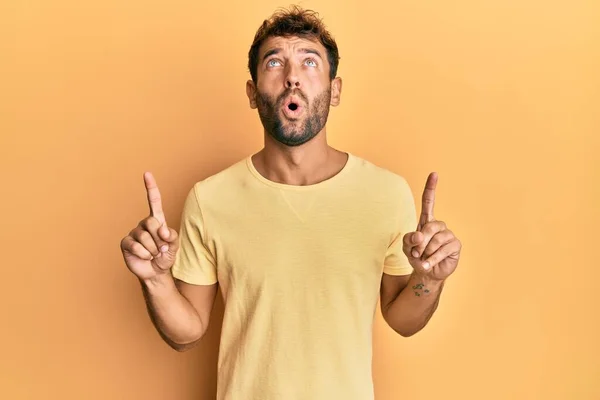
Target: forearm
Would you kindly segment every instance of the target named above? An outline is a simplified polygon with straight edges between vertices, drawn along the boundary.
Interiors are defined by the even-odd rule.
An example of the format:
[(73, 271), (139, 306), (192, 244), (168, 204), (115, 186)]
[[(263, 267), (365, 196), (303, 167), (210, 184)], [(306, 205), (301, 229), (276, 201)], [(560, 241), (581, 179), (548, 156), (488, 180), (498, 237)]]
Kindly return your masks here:
[(204, 334), (206, 329), (194, 307), (189, 302), (178, 290), (170, 273), (162, 276), (156, 279), (144, 280), (140, 280), (149, 315), (155, 327), (165, 342), (178, 351), (183, 351), (194, 345)]
[(412, 335), (423, 329), (430, 319), (437, 308), (442, 290), (444, 285), (444, 281), (431, 280), (430, 278), (419, 275), (415, 272), (412, 275), (407, 285), (392, 302), (387, 305), (383, 314), (386, 321), (390, 327), (403, 336), (407, 337)]

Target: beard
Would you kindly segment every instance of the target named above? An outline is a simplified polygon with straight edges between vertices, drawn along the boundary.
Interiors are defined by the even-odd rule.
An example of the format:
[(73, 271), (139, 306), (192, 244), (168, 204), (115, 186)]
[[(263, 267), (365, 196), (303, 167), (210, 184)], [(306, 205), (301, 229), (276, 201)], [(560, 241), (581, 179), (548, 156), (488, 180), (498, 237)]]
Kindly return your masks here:
[[(257, 92), (257, 106), (260, 119), (266, 132), (277, 141), (287, 146), (293, 147), (301, 145), (309, 141), (313, 138), (322, 130), (326, 123), (328, 118), (331, 93), (331, 87), (328, 87), (315, 97), (311, 105), (307, 97), (300, 91), (294, 91), (290, 89), (286, 89), (278, 98), (274, 98), (265, 93)], [(280, 112), (282, 105), (286, 98), (293, 94), (301, 98), (306, 104), (303, 120), (290, 121), (284, 122)]]

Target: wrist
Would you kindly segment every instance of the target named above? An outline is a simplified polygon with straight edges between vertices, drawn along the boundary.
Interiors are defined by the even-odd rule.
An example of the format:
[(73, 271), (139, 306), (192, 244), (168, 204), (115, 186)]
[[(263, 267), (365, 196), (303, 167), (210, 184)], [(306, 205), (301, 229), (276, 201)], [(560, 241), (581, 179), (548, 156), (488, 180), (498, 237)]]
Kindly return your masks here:
[(439, 290), (443, 287), (445, 280), (436, 279), (431, 276), (426, 272), (418, 272), (415, 270), (412, 277), (411, 282), (411, 287), (414, 289), (424, 293), (425, 294)]
[(163, 273), (160, 273), (152, 277), (148, 278), (140, 279), (141, 284), (147, 288), (153, 290), (162, 289), (170, 287), (174, 285), (174, 281), (169, 269)]

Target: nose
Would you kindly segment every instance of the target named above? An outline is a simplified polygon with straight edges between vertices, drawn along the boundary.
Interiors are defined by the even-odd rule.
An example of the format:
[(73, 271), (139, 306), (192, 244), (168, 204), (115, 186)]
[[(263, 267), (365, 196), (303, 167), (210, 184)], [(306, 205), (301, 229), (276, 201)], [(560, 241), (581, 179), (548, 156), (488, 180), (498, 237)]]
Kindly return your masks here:
[(300, 88), (301, 85), (300, 80), (295, 68), (294, 67), (290, 65), (287, 72), (285, 80), (285, 86), (287, 89), (291, 89)]
[(301, 87), (300, 86), (300, 82), (297, 78), (293, 77), (294, 78), (288, 78), (286, 81), (286, 88), (292, 89)]

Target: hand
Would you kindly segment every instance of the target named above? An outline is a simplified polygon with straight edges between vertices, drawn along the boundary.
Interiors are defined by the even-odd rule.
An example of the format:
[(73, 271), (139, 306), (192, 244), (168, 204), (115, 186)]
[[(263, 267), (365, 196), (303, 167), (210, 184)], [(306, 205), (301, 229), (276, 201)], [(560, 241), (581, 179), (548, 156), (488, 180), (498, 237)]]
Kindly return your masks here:
[(142, 220), (121, 242), (121, 248), (125, 262), (129, 270), (141, 280), (151, 279), (167, 273), (174, 264), (176, 253), (179, 247), (178, 233), (167, 226), (163, 211), (160, 193), (155, 180), (151, 173), (147, 172), (144, 177), (150, 211), (150, 216)]
[(408, 258), (410, 263), (417, 272), (435, 280), (444, 280), (455, 271), (459, 260), (462, 244), (446, 226), (444, 222), (435, 220), (433, 212), (435, 197), (435, 190), (438, 178), (436, 173), (431, 173), (428, 177), (422, 197), (422, 210), (416, 231), (408, 233), (403, 237), (403, 251)]

